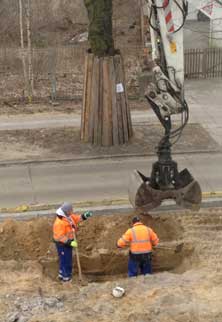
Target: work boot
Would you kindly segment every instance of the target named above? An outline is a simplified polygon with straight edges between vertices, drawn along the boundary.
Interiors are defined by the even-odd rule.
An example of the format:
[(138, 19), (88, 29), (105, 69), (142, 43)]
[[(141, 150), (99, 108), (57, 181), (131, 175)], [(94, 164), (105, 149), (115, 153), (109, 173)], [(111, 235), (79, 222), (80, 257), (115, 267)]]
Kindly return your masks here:
[(69, 278), (62, 278), (62, 282), (65, 283), (71, 283), (72, 282), (72, 278), (71, 277)]
[(63, 281), (63, 277), (60, 275), (58, 275), (56, 279), (59, 281)]

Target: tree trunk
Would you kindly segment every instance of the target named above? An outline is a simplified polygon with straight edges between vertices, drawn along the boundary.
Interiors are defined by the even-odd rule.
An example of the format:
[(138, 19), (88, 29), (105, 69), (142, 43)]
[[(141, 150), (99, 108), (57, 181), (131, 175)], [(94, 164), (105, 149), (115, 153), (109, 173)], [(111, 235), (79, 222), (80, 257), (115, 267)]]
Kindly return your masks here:
[(132, 126), (129, 108), (128, 109), (127, 95), (125, 85), (123, 62), (120, 55), (105, 57), (98, 57), (93, 54), (89, 54), (86, 56), (85, 69), (84, 94), (82, 115), (81, 138), (83, 141), (98, 145), (107, 146), (118, 145), (126, 143), (132, 135)]
[(114, 55), (114, 44), (112, 34), (112, 0), (84, 0), (84, 2), (88, 12), (89, 22), (89, 40), (91, 49), (94, 54), (99, 57), (107, 55)]
[(88, 12), (89, 22), (89, 42), (91, 47), (86, 56), (85, 65), (84, 95), (83, 100), (83, 106), (81, 124), (81, 138), (84, 142), (88, 142), (97, 145), (109, 146), (127, 143), (132, 135), (132, 128), (130, 112), (128, 105), (125, 82), (124, 67), (121, 55), (115, 51), (112, 33), (112, 0), (84, 0)]

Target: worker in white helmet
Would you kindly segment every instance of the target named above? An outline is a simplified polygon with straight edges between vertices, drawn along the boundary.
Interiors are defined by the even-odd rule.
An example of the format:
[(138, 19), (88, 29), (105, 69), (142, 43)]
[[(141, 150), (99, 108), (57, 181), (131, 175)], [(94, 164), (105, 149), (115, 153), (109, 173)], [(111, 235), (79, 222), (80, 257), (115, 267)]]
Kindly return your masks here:
[(64, 203), (56, 212), (56, 219), (53, 226), (53, 238), (56, 245), (57, 250), (59, 258), (59, 273), (58, 277), (61, 281), (66, 282), (71, 280), (72, 276), (72, 249), (78, 247), (77, 240), (75, 239), (78, 223), (82, 221), (87, 219), (92, 216), (92, 212), (87, 211), (82, 214), (77, 214), (73, 212), (73, 206), (69, 203)]

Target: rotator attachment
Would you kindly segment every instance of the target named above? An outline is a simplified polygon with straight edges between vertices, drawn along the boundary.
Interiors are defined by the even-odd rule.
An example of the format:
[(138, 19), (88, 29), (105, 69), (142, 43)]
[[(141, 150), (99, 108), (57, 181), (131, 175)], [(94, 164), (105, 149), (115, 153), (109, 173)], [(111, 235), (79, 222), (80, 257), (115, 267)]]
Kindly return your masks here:
[(162, 117), (157, 109), (155, 109), (155, 104), (152, 107), (165, 129), (165, 134), (159, 143), (157, 151), (158, 159), (152, 166), (151, 176), (147, 177), (135, 169), (131, 177), (128, 192), (130, 201), (134, 208), (139, 211), (144, 213), (161, 205), (162, 201), (169, 199), (175, 200), (176, 204), (182, 207), (192, 209), (198, 210), (200, 207), (202, 196), (200, 185), (186, 168), (178, 173), (177, 163), (171, 159), (171, 145), (170, 141), (171, 129), (171, 120), (170, 116), (166, 116)]

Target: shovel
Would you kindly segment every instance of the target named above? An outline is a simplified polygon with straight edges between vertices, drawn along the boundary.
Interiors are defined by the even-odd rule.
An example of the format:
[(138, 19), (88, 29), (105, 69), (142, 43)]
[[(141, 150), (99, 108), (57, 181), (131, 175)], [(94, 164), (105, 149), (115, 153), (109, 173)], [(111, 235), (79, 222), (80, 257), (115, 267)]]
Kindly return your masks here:
[[(79, 281), (81, 286), (86, 286), (88, 285), (88, 281), (85, 278), (83, 279), (81, 266), (79, 253), (78, 249), (78, 245), (75, 249), (76, 258), (77, 262), (78, 272)], [(76, 236), (75, 230), (73, 228), (73, 237), (77, 242), (78, 243)]]
[[(78, 248), (78, 245), (75, 249), (76, 258), (77, 262), (78, 271), (79, 281), (82, 283), (83, 282), (82, 273), (81, 265), (80, 260)], [(73, 238), (77, 241), (75, 230), (73, 228)]]

